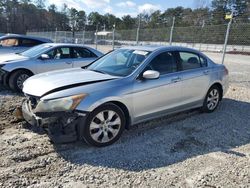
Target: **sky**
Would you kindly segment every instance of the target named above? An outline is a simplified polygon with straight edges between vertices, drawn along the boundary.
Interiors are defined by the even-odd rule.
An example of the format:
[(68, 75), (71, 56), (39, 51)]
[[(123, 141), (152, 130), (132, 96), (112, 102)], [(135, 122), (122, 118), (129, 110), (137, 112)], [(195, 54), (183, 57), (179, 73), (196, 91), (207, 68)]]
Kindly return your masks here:
[(134, 17), (135, 16), (139, 14), (137, 13), (147, 12), (151, 12), (155, 10), (165, 10), (168, 8), (173, 8), (179, 6), (192, 8), (196, 8), (197, 4), (199, 4), (199, 2), (204, 2), (208, 4), (209, 0), (150, 0), (96, 0), (47, 0), (48, 4), (55, 4), (60, 10), (60, 5), (61, 7), (63, 3), (67, 4), (69, 8), (73, 7), (77, 9), (78, 10), (83, 10), (88, 13), (95, 11), (100, 13), (101, 14), (110, 13), (116, 15), (117, 17), (121, 17), (128, 14)]

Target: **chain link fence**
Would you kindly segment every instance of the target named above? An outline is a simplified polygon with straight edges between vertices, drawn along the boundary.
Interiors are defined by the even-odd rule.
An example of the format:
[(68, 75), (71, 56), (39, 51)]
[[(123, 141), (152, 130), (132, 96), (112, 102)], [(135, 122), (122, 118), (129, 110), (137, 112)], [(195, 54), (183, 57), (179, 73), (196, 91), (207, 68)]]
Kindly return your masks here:
[[(139, 45), (169, 45), (171, 40), (173, 46), (174, 45), (194, 48), (202, 51), (215, 52), (223, 52), (223, 47), (225, 42), (227, 27), (227, 25), (206, 25), (201, 27), (174, 27), (172, 35), (171, 34), (171, 27), (162, 28), (158, 29), (141, 29), (137, 32), (138, 29), (128, 30), (99, 31), (84, 31), (74, 32), (68, 31), (38, 32), (27, 32), (27, 35), (37, 36), (49, 38), (55, 42), (66, 43), (76, 43), (88, 45), (104, 51), (108, 51), (121, 46), (132, 45), (138, 44), (136, 40), (138, 37)], [(227, 53), (243, 53), (250, 54), (250, 24), (248, 23), (241, 24), (233, 23), (230, 28), (229, 36), (228, 40)]]

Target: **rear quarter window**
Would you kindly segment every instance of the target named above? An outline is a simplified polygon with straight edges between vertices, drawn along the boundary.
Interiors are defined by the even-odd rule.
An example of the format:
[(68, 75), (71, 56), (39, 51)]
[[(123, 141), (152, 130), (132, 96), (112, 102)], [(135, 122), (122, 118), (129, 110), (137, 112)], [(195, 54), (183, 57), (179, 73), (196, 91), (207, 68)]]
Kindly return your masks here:
[(19, 42), (18, 38), (5, 38), (6, 39), (2, 39), (0, 42), (1, 46), (6, 47), (14, 47), (19, 45)]

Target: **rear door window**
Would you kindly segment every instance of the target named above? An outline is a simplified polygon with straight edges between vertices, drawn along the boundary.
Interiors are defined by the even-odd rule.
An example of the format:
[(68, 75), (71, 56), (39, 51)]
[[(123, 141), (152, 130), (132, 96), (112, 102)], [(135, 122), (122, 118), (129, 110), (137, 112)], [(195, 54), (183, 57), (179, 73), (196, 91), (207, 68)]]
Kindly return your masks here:
[(21, 39), (20, 42), (20, 46), (27, 47), (32, 47), (38, 45), (43, 43), (40, 41), (35, 40), (31, 39)]
[(72, 57), (75, 58), (90, 58), (97, 57), (94, 53), (89, 50), (85, 48), (77, 47), (73, 48), (71, 48), (72, 50)]
[(200, 57), (201, 66), (203, 67), (207, 67), (207, 59), (201, 56)]
[(201, 64), (199, 55), (195, 54), (196, 53), (184, 52), (179, 52), (179, 62), (181, 63), (182, 67), (183, 70), (187, 70), (196, 69), (202, 67), (202, 64)]

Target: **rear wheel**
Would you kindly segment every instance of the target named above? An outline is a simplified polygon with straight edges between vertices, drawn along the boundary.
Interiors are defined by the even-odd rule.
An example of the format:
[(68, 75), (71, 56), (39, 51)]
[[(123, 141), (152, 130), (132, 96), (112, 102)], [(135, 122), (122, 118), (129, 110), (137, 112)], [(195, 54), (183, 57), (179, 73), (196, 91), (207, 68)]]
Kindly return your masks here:
[(29, 78), (29, 77), (33, 75), (27, 71), (23, 70), (18, 70), (20, 71), (17, 71), (10, 75), (9, 81), (9, 85), (12, 90), (19, 92), (21, 92), (23, 88), (23, 84), (25, 80)]
[(101, 147), (110, 145), (117, 141), (120, 137), (125, 127), (125, 116), (122, 110), (117, 106), (113, 104), (105, 104), (93, 111), (88, 117), (84, 126), (82, 135), (84, 140), (89, 144), (94, 146)]
[(216, 86), (212, 86), (209, 90), (204, 101), (203, 106), (203, 110), (204, 112), (208, 112), (209, 113), (214, 111), (218, 106), (220, 102), (221, 96), (222, 94), (218, 86), (214, 85)]

